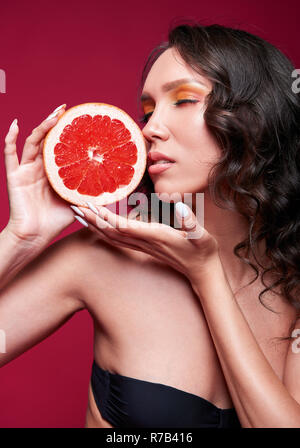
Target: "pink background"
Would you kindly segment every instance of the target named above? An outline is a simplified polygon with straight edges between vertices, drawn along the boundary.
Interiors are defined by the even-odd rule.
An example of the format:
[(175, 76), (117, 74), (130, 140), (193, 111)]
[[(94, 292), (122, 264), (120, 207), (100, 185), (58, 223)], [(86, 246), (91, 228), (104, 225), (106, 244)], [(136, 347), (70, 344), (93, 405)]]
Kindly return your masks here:
[[(14, 118), (18, 118), (20, 130), (17, 153), (21, 154), (24, 140), (39, 123), (55, 108), (63, 103), (67, 103), (67, 107), (86, 102), (103, 102), (115, 105), (126, 111), (136, 120), (141, 112), (137, 110), (137, 90), (143, 65), (151, 49), (163, 40), (167, 40), (167, 33), (172, 21), (186, 18), (195, 19), (206, 25), (214, 23), (244, 29), (269, 41), (278, 47), (291, 58), (296, 68), (300, 67), (299, 47), (300, 43), (299, 20), (300, 4), (298, 0), (287, 0), (283, 2), (242, 0), (216, 0), (208, 2), (185, 0), (149, 1), (131, 0), (99, 1), (93, 0), (77, 1), (11, 1), (1, 3), (0, 30), (0, 68), (6, 72), (6, 94), (0, 94), (0, 127), (1, 149), (10, 124)], [(93, 330), (89, 314), (85, 311), (76, 315), (54, 334), (0, 370), (0, 427), (84, 427), (87, 403), (87, 391), (92, 360)], [(6, 226), (9, 216), (4, 164), (2, 155), (0, 159), (1, 180), (1, 230)], [(80, 228), (80, 224), (74, 223), (61, 234), (60, 238)]]

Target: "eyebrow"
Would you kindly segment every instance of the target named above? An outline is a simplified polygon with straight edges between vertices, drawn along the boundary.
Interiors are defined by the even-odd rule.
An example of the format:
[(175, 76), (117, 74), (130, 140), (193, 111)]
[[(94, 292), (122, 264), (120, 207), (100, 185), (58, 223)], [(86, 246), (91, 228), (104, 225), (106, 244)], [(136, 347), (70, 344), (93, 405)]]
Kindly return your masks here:
[[(182, 78), (177, 80), (163, 84), (161, 89), (162, 89), (163, 92), (167, 92), (171, 90), (184, 83), (195, 83), (199, 84), (204, 87), (207, 88), (204, 84), (197, 80), (192, 78)], [(153, 98), (146, 92), (144, 92), (141, 96), (140, 100), (141, 100), (142, 103), (144, 101)]]

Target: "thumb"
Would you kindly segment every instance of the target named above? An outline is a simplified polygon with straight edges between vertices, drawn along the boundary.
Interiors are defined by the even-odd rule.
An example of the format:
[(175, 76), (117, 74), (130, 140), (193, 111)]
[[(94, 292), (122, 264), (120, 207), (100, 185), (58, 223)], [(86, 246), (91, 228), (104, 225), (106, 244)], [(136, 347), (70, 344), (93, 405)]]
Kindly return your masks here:
[(182, 230), (187, 230), (187, 239), (198, 239), (202, 237), (205, 232), (204, 228), (201, 226), (192, 210), (187, 205), (182, 202), (178, 202), (175, 204), (176, 214), (177, 218), (182, 225)]

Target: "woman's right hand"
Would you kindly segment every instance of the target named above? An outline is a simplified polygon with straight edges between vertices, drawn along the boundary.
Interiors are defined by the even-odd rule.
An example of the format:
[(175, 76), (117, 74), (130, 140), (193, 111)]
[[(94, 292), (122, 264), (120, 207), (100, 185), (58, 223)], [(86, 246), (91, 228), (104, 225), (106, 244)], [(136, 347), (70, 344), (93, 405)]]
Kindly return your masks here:
[(66, 105), (62, 105), (53, 112), (52, 117), (44, 120), (39, 126), (35, 128), (25, 142), (20, 164), (18, 158), (16, 144), (19, 129), (15, 119), (5, 139), (5, 146), (4, 153), (10, 211), (10, 215), (6, 230), (27, 247), (44, 246), (50, 242), (66, 227), (74, 221), (74, 214), (68, 203), (60, 197), (52, 188), (46, 176), (43, 163), (43, 145), (46, 134), (57, 122), (58, 118), (65, 112)]

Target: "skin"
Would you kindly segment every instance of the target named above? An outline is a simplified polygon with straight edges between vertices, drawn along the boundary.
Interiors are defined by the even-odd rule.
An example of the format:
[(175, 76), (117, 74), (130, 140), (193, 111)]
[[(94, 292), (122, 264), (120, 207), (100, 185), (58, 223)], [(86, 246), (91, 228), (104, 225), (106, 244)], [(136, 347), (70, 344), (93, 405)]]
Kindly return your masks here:
[[(203, 119), (205, 93), (192, 93), (200, 102), (175, 109), (172, 101), (175, 97), (161, 88), (164, 84), (190, 75), (207, 86), (206, 94), (212, 89), (208, 80), (192, 71), (172, 48), (158, 58), (147, 77), (144, 88), (148, 98), (144, 106), (145, 114), (152, 112), (143, 132), (150, 151), (160, 151), (175, 160), (176, 164), (165, 172), (151, 176), (154, 183), (155, 192), (162, 198), (175, 192), (182, 196), (186, 192), (204, 192), (204, 216), (205, 230), (201, 235), (201, 229), (192, 210), (183, 224), (183, 229), (175, 233), (162, 224), (157, 232), (145, 223), (135, 226), (129, 221), (116, 216), (104, 207), (98, 207), (98, 214), (81, 208), (92, 227), (104, 241), (111, 245), (133, 247), (162, 261), (186, 276), (202, 306), (222, 367), (236, 409), (242, 425), (246, 427), (277, 426), (295, 427), (299, 424), (300, 406), (296, 400), (298, 387), (293, 375), (297, 362), (288, 341), (276, 345), (273, 338), (286, 336), (295, 316), (295, 309), (280, 296), (274, 297), (272, 292), (264, 297), (278, 314), (271, 314), (258, 300), (258, 294), (264, 287), (259, 278), (250, 287), (245, 284), (253, 278), (253, 271), (236, 258), (232, 251), (234, 245), (246, 236), (247, 224), (238, 214), (216, 207), (209, 195), (207, 179), (209, 169), (221, 154)], [(184, 240), (185, 232), (194, 228), (199, 234), (199, 239)], [(264, 241), (256, 250), (257, 258), (264, 263)], [(282, 402), (286, 407), (285, 415), (281, 414)], [(247, 362), (246, 347), (251, 355)], [(263, 409), (268, 404), (268, 410)]]
[[(152, 93), (153, 100), (146, 103), (145, 113), (153, 111), (150, 119), (142, 131), (151, 150), (162, 152), (177, 161), (176, 165), (162, 174), (150, 176), (154, 184), (155, 192), (163, 199), (164, 192), (170, 195), (178, 191), (182, 198), (185, 192), (194, 193), (204, 193), (204, 228), (217, 239), (222, 262), (230, 278), (230, 283), (234, 290), (246, 283), (253, 277), (253, 271), (239, 261), (232, 252), (232, 248), (245, 237), (247, 230), (247, 224), (244, 218), (231, 211), (221, 209), (214, 204), (209, 194), (207, 181), (209, 170), (220, 159), (221, 151), (207, 127), (204, 119), (205, 105), (205, 97), (212, 91), (212, 84), (207, 78), (197, 73), (182, 60), (176, 49), (172, 48), (165, 51), (157, 60), (152, 67), (146, 80), (143, 91)], [(198, 80), (200, 85), (184, 83), (180, 90), (170, 93), (161, 92), (160, 86), (167, 82), (187, 77)], [(199, 102), (195, 104), (185, 104), (175, 107), (171, 103), (178, 98), (196, 98)], [(258, 249), (262, 255), (265, 243), (263, 241)], [(195, 214), (195, 208), (193, 204), (193, 211)]]
[[(178, 164), (161, 174), (150, 174), (155, 186), (156, 194), (178, 192), (183, 196), (184, 192), (194, 193), (207, 191), (207, 178), (210, 167), (220, 158), (221, 151), (207, 127), (204, 118), (206, 96), (210, 93), (212, 86), (208, 80), (194, 72), (191, 68), (184, 63), (174, 49), (167, 49), (158, 59), (151, 68), (144, 85), (143, 92), (150, 92), (152, 98), (143, 103), (145, 113), (152, 113), (147, 123), (143, 129), (143, 134), (152, 152), (159, 151), (175, 160)], [(161, 86), (171, 81), (187, 78), (196, 79), (196, 82), (184, 82), (176, 88), (166, 92), (161, 91)], [(197, 100), (197, 103), (187, 103), (176, 106), (173, 104), (180, 99), (190, 99)]]
[[(95, 331), (94, 358), (100, 366), (112, 372), (135, 378), (162, 383), (203, 397), (221, 408), (237, 407), (243, 426), (252, 426), (239, 404), (241, 399), (231, 385), (225, 367), (226, 381), (224, 376), (215, 345), (220, 349), (217, 337), (212, 338), (206, 317), (213, 323), (213, 313), (200, 298), (201, 293), (214, 302), (205, 288), (199, 292), (199, 278), (208, 285), (207, 278), (213, 278), (214, 283), (221, 282), (221, 300), (223, 291), (231, 300), (215, 259), (219, 256), (230, 286), (233, 290), (241, 285), (250, 274), (231, 252), (234, 245), (245, 232), (245, 224), (234, 213), (216, 208), (210, 200), (207, 188), (207, 176), (211, 164), (219, 158), (220, 151), (203, 122), (203, 89), (194, 93), (200, 102), (174, 107), (168, 93), (161, 90), (162, 84), (184, 77), (191, 76), (203, 82), (209, 93), (211, 86), (207, 80), (187, 67), (174, 51), (168, 50), (154, 63), (143, 88), (154, 100), (145, 111), (155, 110), (143, 131), (149, 150), (157, 150), (173, 158), (178, 164), (161, 174), (153, 176), (156, 193), (189, 192), (204, 192), (204, 229), (199, 225), (192, 211), (179, 230), (160, 224), (159, 232), (148, 223), (128, 221), (115, 215), (104, 207), (98, 209), (98, 214), (81, 207), (89, 226), (59, 241), (38, 255), (35, 263), (26, 264), (20, 254), (20, 241), (28, 236), (12, 221), (1, 234), (0, 242), (2, 253), (17, 255), (20, 260), (14, 281), (5, 285), (0, 298), (0, 328), (7, 329), (7, 339), (11, 344), (1, 361), (3, 365), (53, 332), (76, 312), (86, 308), (93, 318)], [(288, 343), (274, 344), (272, 338), (285, 335), (294, 317), (294, 309), (280, 297), (271, 297), (273, 306), (280, 314), (273, 314), (258, 302), (258, 293), (264, 286), (258, 281), (236, 293), (235, 298), (259, 348), (279, 381), (284, 380)], [(113, 427), (99, 414), (89, 385), (89, 401), (85, 427)], [(12, 130), (7, 137), (10, 154), (14, 153), (16, 134)], [(35, 147), (37, 148), (46, 131), (44, 122), (36, 133)], [(35, 231), (39, 238), (32, 241), (30, 254), (42, 239), (40, 227), (36, 225)], [(19, 321), (18, 329), (23, 328), (22, 334), (10, 323), (17, 313)], [(247, 360), (247, 339), (242, 349), (242, 359)], [(199, 238), (189, 239), (188, 234), (193, 231), (198, 233)], [(47, 282), (46, 278), (57, 278), (55, 284)], [(122, 219), (128, 224), (122, 228), (118, 225)], [(235, 333), (232, 341), (241, 339), (241, 335)], [(13, 170), (16, 177), (20, 169), (15, 166)], [(59, 209), (68, 220), (66, 209)], [(5, 280), (5, 265), (0, 277)], [(9, 269), (10, 259), (3, 256)], [(44, 290), (44, 298), (40, 300), (40, 290)], [(124, 279), (117, 285), (115, 278)], [(16, 190), (10, 189), (9, 194), (16, 194)], [(25, 304), (19, 299), (26, 296)], [(220, 301), (218, 309), (223, 309)]]

